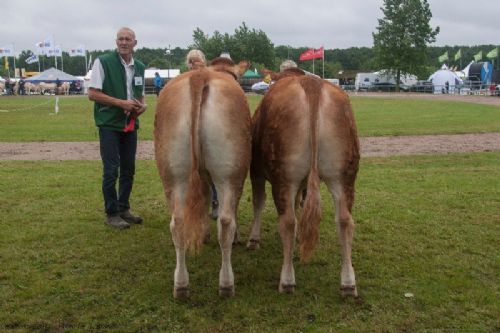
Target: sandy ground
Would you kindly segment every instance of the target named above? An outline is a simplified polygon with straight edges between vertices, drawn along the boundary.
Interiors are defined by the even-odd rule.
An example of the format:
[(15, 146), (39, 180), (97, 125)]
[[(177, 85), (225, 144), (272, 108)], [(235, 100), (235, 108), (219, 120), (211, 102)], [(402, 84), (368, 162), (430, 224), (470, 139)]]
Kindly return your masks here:
[[(485, 133), (483, 134), (449, 135), (421, 136), (379, 137), (365, 137), (360, 139), (362, 157), (431, 154), (443, 154), (457, 152), (471, 152), (500, 151), (500, 133)], [(0, 160), (100, 160), (98, 142), (45, 142), (11, 143), (1, 142), (0, 147)], [(149, 160), (154, 159), (153, 141), (140, 141), (138, 148), (138, 159)]]
[[(360, 139), (362, 157), (431, 154), (442, 154), (458, 152), (471, 152), (500, 151), (500, 133), (494, 133), (455, 135), (411, 136), (387, 137), (366, 137)], [(0, 142), (0, 160), (100, 160), (98, 142), (40, 142), (14, 143)], [(480, 96), (435, 95), (431, 94), (393, 93), (351, 93), (352, 96), (367, 97), (413, 98), (422, 99), (451, 100), (500, 106), (500, 97)], [(153, 141), (141, 141), (138, 147), (138, 159), (154, 159)]]

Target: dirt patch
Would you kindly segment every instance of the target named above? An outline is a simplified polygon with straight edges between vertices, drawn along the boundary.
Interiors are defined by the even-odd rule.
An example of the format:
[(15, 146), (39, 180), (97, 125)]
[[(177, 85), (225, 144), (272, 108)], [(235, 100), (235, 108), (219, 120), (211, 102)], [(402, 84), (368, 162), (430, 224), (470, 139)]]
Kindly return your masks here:
[[(413, 136), (385, 137), (368, 137), (360, 138), (361, 152), (362, 157), (385, 156), (431, 154), (440, 154), (466, 152), (500, 151), (500, 133), (485, 133), (481, 134), (447, 135)], [(0, 160), (100, 160), (99, 142), (44, 142), (10, 143), (0, 142)], [(147, 160), (154, 159), (153, 141), (140, 141), (138, 147), (138, 159)]]
[[(365, 137), (360, 139), (362, 156), (368, 157), (373, 156), (415, 155), (422, 154), (439, 154), (469, 152), (500, 151), (500, 133), (484, 133), (482, 134), (447, 135), (408, 136), (388, 137)], [(12, 143), (0, 142), (0, 160), (100, 160), (99, 142), (40, 142)], [(359, 93), (350, 93), (350, 96), (388, 98), (402, 98), (423, 99), (455, 101), (500, 106), (500, 97), (473, 95), (453, 95), (413, 93), (377, 93), (361, 92)], [(154, 159), (153, 141), (140, 141), (138, 147), (138, 159), (149, 160)]]

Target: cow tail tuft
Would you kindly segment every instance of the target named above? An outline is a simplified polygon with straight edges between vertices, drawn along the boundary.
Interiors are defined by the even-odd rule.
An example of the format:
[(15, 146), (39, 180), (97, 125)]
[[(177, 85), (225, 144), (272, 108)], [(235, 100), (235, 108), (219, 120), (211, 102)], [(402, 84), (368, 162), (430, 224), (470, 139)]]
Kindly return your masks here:
[(191, 168), (189, 177), (184, 210), (184, 233), (185, 245), (187, 249), (195, 253), (199, 252), (203, 243), (204, 232), (207, 222), (207, 212), (206, 191), (203, 189), (207, 186), (201, 178), (199, 167), (200, 151), (200, 142), (199, 138), (201, 109), (203, 101), (204, 94), (206, 94), (208, 88), (206, 74), (203, 70), (190, 77), (191, 99), (192, 103), (191, 110), (190, 144), (191, 154)]
[(321, 80), (309, 77), (305, 77), (300, 81), (307, 97), (309, 105), (311, 149), (311, 164), (307, 184), (307, 192), (301, 217), (299, 223), (299, 237), (300, 257), (302, 262), (307, 262), (310, 258), (317, 243), (319, 238), (319, 228), (321, 217), (321, 207), (320, 182), (318, 168), (318, 157), (319, 145), (318, 140), (319, 106), (319, 102), (321, 90)]

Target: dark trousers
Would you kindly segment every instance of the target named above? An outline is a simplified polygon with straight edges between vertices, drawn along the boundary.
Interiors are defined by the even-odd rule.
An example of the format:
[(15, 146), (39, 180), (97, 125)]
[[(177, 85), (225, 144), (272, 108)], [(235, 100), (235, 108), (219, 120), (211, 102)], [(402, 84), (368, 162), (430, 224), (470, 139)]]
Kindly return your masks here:
[[(99, 128), (100, 146), (100, 151), (103, 167), (102, 191), (104, 196), (105, 212), (108, 215), (114, 215), (130, 208), (129, 200), (132, 189), (135, 170), (135, 162), (137, 146), (137, 131), (126, 132), (108, 130)], [(118, 191), (117, 193), (116, 186), (117, 179), (119, 179)]]

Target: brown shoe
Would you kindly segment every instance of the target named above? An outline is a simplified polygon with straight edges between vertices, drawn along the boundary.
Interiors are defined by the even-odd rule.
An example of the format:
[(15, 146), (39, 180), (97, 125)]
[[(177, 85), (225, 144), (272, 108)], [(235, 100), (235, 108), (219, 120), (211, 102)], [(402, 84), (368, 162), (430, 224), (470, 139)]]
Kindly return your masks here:
[(128, 223), (133, 224), (140, 224), (144, 221), (143, 220), (140, 216), (136, 216), (130, 213), (130, 210), (128, 210), (121, 212), (119, 215), (122, 219)]
[(108, 215), (106, 218), (105, 224), (106, 224), (111, 227), (121, 230), (126, 229), (130, 227), (129, 223), (128, 223), (122, 219), (119, 215)]

